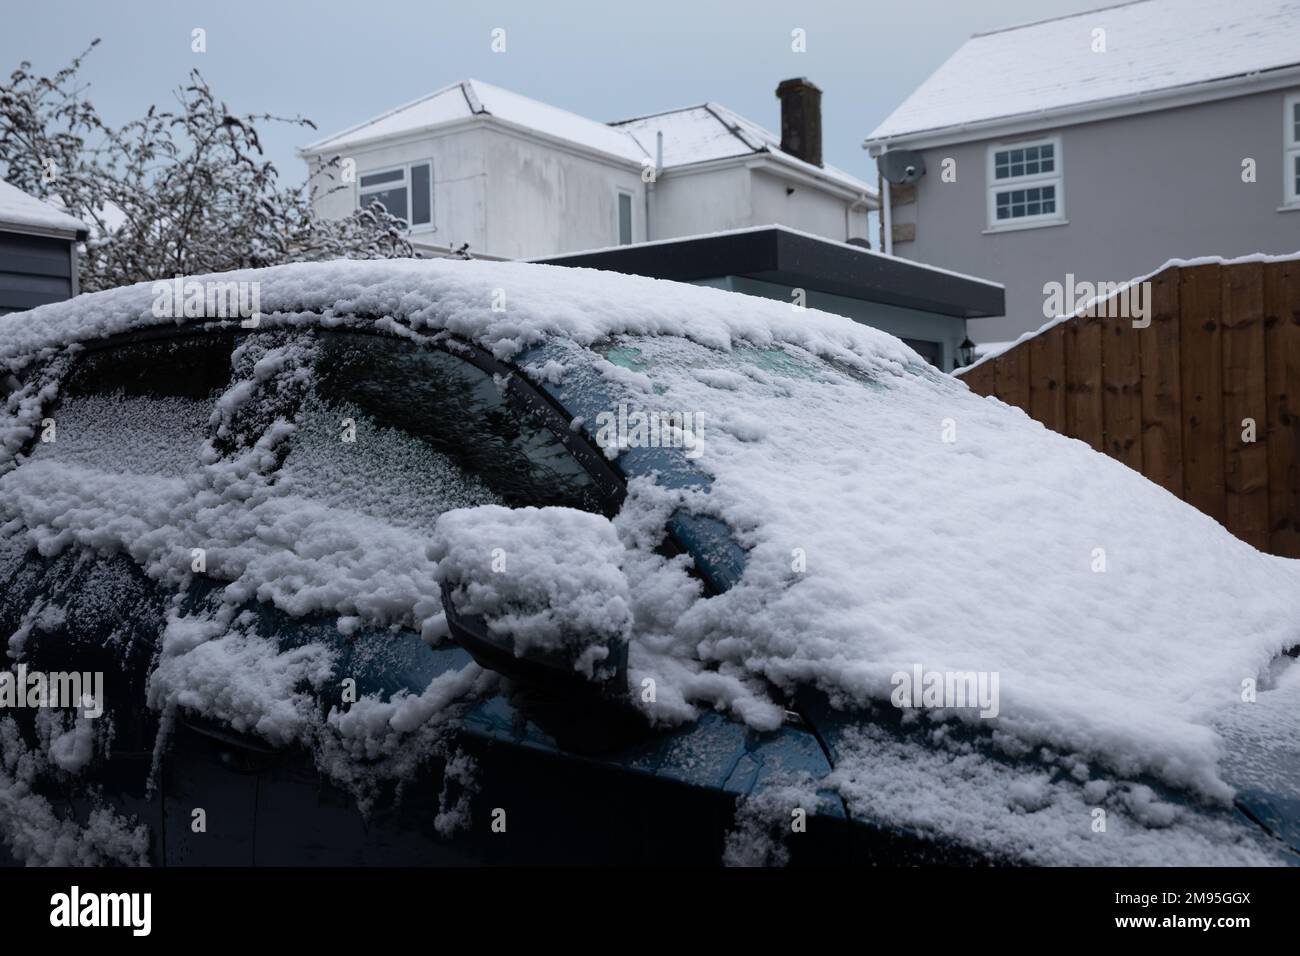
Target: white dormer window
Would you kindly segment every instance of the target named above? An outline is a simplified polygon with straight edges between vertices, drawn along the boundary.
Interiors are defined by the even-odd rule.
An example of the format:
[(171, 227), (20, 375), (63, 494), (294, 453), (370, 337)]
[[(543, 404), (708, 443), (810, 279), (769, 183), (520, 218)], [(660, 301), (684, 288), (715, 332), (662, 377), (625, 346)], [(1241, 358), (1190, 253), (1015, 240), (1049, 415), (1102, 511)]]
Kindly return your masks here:
[(358, 176), (358, 208), (366, 208), (377, 201), (392, 215), (405, 220), (413, 230), (426, 229), (432, 226), (432, 163), (423, 162), (405, 166), (369, 171)]
[(1300, 91), (1287, 96), (1284, 101), (1284, 156), (1283, 160), (1284, 178), (1284, 200), (1287, 205), (1300, 205)]
[(990, 146), (988, 150), (988, 222), (990, 230), (1012, 229), (1065, 222), (1061, 145), (1059, 136), (1043, 139)]

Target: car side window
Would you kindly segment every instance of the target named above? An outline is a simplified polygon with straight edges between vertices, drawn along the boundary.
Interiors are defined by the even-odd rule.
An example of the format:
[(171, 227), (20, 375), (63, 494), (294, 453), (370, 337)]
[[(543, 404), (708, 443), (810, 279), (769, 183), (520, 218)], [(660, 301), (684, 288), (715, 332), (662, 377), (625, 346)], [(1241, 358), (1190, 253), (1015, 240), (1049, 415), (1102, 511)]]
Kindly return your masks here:
[(288, 490), (400, 524), (427, 528), (440, 513), (455, 508), (498, 502), (512, 507), (559, 505), (597, 512), (602, 504), (590, 476), (540, 420), (507, 400), (500, 381), (464, 358), (408, 339), (364, 333), (324, 332), (318, 336), (311, 382), (294, 419), (295, 432), (278, 480)]
[(50, 410), (32, 454), (33, 461), (50, 459), (70, 468), (80, 467), (108, 473), (178, 477), (197, 469), (200, 450), (209, 436), (209, 422), (216, 399), (226, 388), (231, 378), (230, 356), (235, 344), (235, 334), (218, 332), (203, 335), (145, 340), (89, 351), (75, 362), (61, 386), (57, 405)]

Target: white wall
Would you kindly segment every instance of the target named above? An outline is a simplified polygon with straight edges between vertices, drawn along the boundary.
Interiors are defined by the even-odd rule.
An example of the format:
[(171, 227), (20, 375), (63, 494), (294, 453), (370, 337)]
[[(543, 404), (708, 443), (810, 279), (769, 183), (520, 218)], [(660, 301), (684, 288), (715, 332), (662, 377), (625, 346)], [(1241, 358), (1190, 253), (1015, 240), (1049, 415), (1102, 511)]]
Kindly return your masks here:
[[(351, 214), (358, 205), (358, 185), (361, 175), (390, 167), (431, 160), (433, 164), (433, 222), (431, 227), (416, 227), (410, 237), (415, 244), (454, 248), (467, 241), (473, 249), (482, 251), (487, 246), (484, 155), (484, 130), (479, 126), (466, 126), (444, 132), (346, 151), (343, 156), (356, 160), (357, 181), (316, 200), (318, 214), (331, 218), (341, 218)], [(322, 190), (330, 188), (328, 182), (317, 176), (312, 184), (320, 184)]]
[(846, 214), (852, 202), (800, 182), (782, 177), (756, 168), (752, 173), (753, 225), (777, 223), (827, 238), (842, 241), (851, 237), (867, 237), (867, 210), (862, 206)]
[(590, 157), (504, 130), (484, 129), (483, 158), (487, 175), (487, 249), (491, 254), (512, 258), (530, 258), (618, 244), (617, 197), (620, 188), (632, 195), (632, 241), (645, 240), (644, 193), (639, 167)]
[(668, 171), (659, 178), (653, 190), (651, 236), (655, 240), (710, 233), (753, 225), (749, 170), (739, 164), (733, 166), (696, 171)]
[(854, 203), (799, 180), (782, 176), (777, 172), (738, 163), (695, 171), (668, 171), (659, 181), (654, 192), (651, 235), (656, 240), (755, 226), (779, 224), (838, 241), (854, 236), (868, 237), (867, 211), (864, 206), (848, 212)]

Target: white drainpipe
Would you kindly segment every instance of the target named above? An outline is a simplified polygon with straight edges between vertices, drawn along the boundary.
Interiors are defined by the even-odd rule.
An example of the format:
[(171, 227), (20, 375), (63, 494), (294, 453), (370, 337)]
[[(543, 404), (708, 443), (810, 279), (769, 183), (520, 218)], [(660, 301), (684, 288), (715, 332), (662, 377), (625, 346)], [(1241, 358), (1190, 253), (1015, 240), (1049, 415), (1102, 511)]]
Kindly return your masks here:
[(650, 226), (653, 204), (657, 180), (663, 169), (663, 134), (661, 130), (657, 133), (655, 172), (653, 180), (646, 185), (645, 198), (645, 238), (647, 242), (652, 239)]
[(891, 185), (887, 178), (882, 177), (883, 188), (882, 197), (882, 216), (883, 250), (886, 255), (893, 255)]
[[(846, 240), (853, 238), (852, 233), (852, 216), (853, 210), (859, 207), (865, 207), (869, 206), (869, 196), (865, 193), (849, 204), (846, 208), (845, 234)], [(869, 239), (869, 223), (868, 226), (868, 234), (867, 238)]]

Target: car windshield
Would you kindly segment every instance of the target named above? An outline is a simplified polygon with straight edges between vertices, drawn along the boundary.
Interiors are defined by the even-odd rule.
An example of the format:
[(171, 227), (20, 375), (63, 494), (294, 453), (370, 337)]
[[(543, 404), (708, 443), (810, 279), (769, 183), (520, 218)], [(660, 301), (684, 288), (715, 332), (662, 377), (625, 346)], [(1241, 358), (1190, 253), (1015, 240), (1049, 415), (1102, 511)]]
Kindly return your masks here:
[[(725, 435), (744, 443), (760, 442), (765, 435), (762, 417), (755, 414), (756, 402), (772, 402), (795, 414), (801, 387), (814, 384), (836, 390), (884, 389), (876, 374), (862, 367), (812, 354), (798, 346), (782, 343), (763, 345), (740, 343), (725, 351), (678, 336), (621, 335), (604, 340), (586, 349), (559, 340), (526, 352), (519, 362), (537, 374), (542, 386), (568, 410), (592, 441), (615, 458), (627, 478), (652, 478), (662, 487), (709, 491), (715, 480), (708, 461), (712, 438)], [(716, 591), (724, 591), (734, 585), (745, 571), (745, 550), (732, 527), (704, 508), (683, 507), (674, 512), (669, 525), (680, 543), (693, 554), (699, 570)], [(547, 370), (562, 366), (563, 375), (547, 376)], [(912, 371), (925, 376), (929, 372), (919, 365)]]

